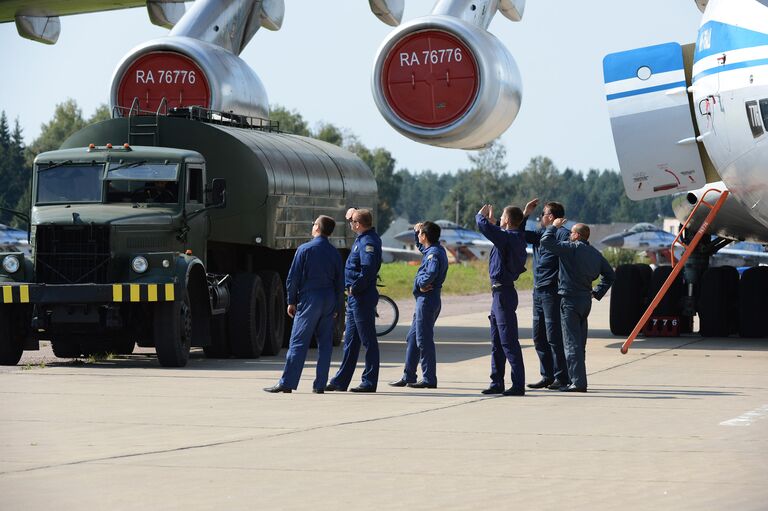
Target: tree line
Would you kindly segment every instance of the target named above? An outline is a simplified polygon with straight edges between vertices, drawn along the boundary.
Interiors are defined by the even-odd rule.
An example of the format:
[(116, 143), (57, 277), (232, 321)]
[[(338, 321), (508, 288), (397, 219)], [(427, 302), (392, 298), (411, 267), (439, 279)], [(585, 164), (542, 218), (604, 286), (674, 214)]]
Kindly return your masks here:
[[(564, 203), (568, 217), (588, 223), (633, 222), (654, 222), (661, 216), (672, 216), (670, 201), (662, 198), (635, 202), (625, 196), (620, 175), (616, 171), (591, 169), (581, 172), (567, 168), (560, 172), (549, 158), (542, 156), (533, 157), (524, 169), (511, 173), (507, 170), (505, 146), (497, 141), (479, 152), (469, 153), (469, 164), (466, 168), (450, 171), (396, 169), (396, 160), (390, 151), (382, 147), (368, 148), (354, 134), (329, 123), (320, 123), (311, 128), (299, 112), (277, 105), (272, 107), (270, 118), (279, 122), (281, 131), (312, 137), (343, 147), (357, 155), (370, 167), (377, 182), (379, 195), (377, 227), (382, 233), (396, 216), (402, 216), (413, 222), (429, 219), (450, 219), (466, 226), (474, 226), (474, 216), (484, 202), (501, 206), (509, 204), (522, 206), (534, 196), (545, 202), (553, 200)], [(32, 164), (38, 153), (58, 148), (67, 137), (88, 124), (109, 118), (110, 113), (107, 105), (101, 105), (87, 120), (75, 101), (71, 99), (56, 106), (52, 120), (41, 126), (41, 133), (29, 146), (25, 146), (19, 119), (15, 119), (13, 131), (9, 126), (5, 112), (0, 112), (0, 180), (4, 185), (0, 190), (0, 206), (25, 212), (29, 210), (29, 192)], [(18, 221), (5, 214), (0, 214), (0, 222), (18, 225)]]

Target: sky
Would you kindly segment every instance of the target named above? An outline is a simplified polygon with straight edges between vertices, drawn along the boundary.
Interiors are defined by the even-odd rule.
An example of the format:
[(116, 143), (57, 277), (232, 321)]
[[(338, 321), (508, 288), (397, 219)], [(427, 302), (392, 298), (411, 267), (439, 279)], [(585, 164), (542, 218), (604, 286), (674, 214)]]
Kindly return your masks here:
[[(514, 23), (497, 13), (488, 30), (505, 44), (517, 62), (523, 82), (522, 107), (514, 123), (500, 138), (507, 151), (508, 170), (514, 172), (523, 168), (533, 156), (548, 156), (560, 170), (618, 169), (603, 87), (602, 60), (606, 54), (673, 41), (683, 44), (695, 41), (701, 15), (693, 0), (646, 0), (637, 3), (624, 0), (528, 0), (522, 22)], [(277, 104), (299, 112), (313, 127), (325, 121), (356, 135), (367, 147), (383, 147), (391, 152), (399, 167), (415, 172), (426, 170), (445, 172), (469, 167), (468, 151), (430, 147), (407, 139), (392, 129), (378, 112), (370, 90), (371, 72), (379, 46), (393, 28), (379, 21), (370, 11), (366, 0), (285, 0), (285, 20), (280, 31), (259, 30), (241, 55), (265, 84), (271, 106)], [(14, 23), (0, 23), (0, 110), (4, 110), (11, 123), (18, 117), (27, 144), (40, 134), (40, 125), (52, 118), (55, 105), (73, 97), (88, 118), (100, 103), (108, 103), (113, 70), (121, 59), (137, 44), (166, 35), (168, 30), (150, 24), (144, 8), (62, 17), (60, 40), (52, 47), (18, 37)], [(430, 0), (407, 0), (403, 22), (429, 14), (434, 3)]]

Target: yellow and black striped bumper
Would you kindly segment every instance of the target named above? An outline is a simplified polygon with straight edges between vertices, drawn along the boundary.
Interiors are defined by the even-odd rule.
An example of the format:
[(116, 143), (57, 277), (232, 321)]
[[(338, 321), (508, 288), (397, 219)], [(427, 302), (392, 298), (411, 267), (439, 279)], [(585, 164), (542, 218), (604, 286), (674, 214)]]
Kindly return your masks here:
[(58, 303), (77, 304), (90, 303), (149, 302), (175, 301), (177, 294), (174, 283), (144, 284), (85, 284), (63, 285), (29, 284), (7, 284), (0, 284), (2, 295), (1, 304), (43, 303), (50, 304)]

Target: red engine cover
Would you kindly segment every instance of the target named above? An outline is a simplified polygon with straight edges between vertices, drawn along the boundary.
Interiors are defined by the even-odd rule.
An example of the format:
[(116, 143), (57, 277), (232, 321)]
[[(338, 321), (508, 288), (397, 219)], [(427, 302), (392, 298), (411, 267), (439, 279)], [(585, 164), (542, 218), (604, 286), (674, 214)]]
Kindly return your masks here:
[(193, 60), (179, 53), (166, 51), (156, 51), (140, 55), (127, 69), (119, 81), (117, 97), (117, 105), (126, 109), (131, 107), (135, 97), (139, 99), (139, 109), (149, 111), (156, 111), (160, 105), (162, 98), (166, 98), (168, 108), (195, 106), (210, 108), (211, 102), (210, 88), (205, 74)]
[(393, 111), (404, 121), (421, 128), (441, 128), (454, 122), (470, 109), (476, 99), (479, 87), (479, 79), (476, 59), (468, 47), (454, 35), (438, 30), (425, 30), (410, 34), (395, 44), (386, 57), (382, 68), (381, 85), (387, 102)]

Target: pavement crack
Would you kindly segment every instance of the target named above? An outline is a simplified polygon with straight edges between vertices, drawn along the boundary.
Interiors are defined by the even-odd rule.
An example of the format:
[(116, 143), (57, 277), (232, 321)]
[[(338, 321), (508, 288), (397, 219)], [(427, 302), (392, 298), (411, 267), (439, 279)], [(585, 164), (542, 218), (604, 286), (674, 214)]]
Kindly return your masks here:
[(320, 430), (359, 424), (371, 423), (424, 414), (458, 407), (473, 404), (495, 398), (483, 397), (426, 409), (365, 419), (347, 421), (298, 429), (264, 436), (250, 436), (243, 438), (162, 449), (100, 457), (38, 466), (17, 470), (0, 471), (0, 476), (13, 474), (26, 473), (55, 468), (74, 466), (92, 463), (104, 462), (148, 456), (197, 450), (205, 448), (239, 444), (256, 440), (282, 437)]

